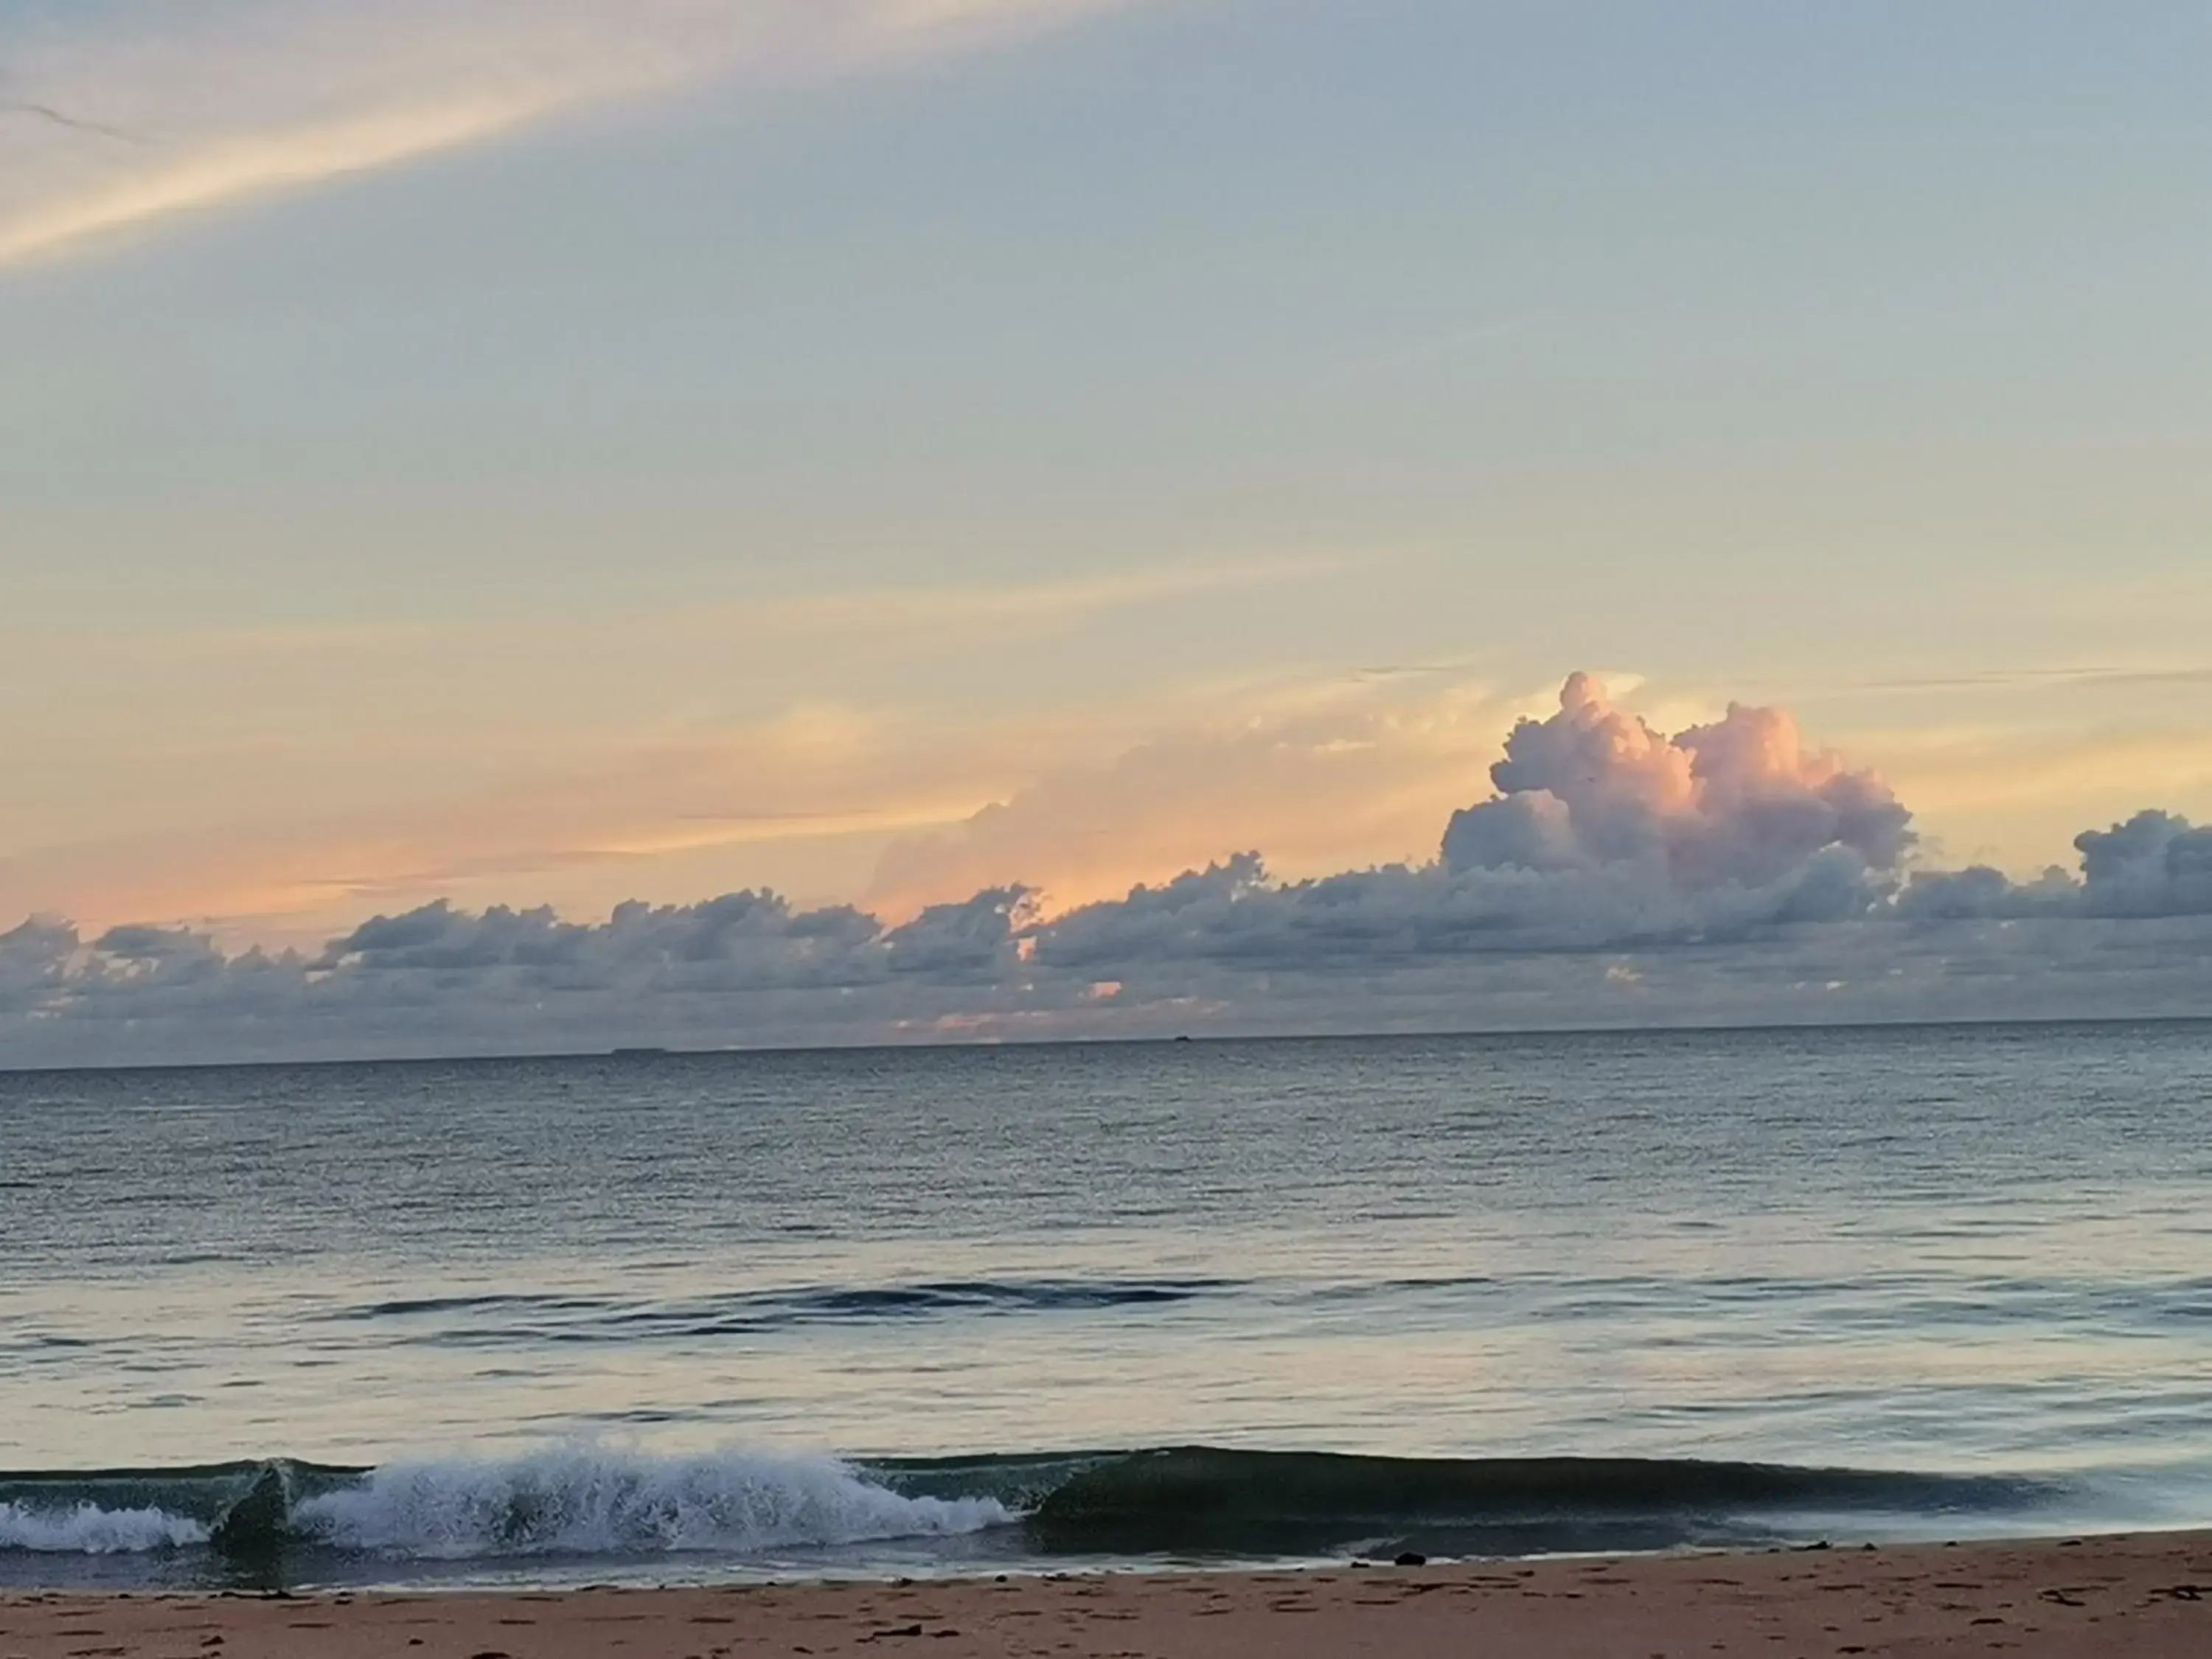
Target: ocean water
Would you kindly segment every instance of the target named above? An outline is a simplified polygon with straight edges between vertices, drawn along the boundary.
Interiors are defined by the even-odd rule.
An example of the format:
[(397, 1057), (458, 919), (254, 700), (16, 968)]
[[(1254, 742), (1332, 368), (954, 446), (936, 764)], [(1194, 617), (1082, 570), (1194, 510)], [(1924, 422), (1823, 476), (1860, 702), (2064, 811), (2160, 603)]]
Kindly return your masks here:
[(0, 1583), (543, 1583), (1588, 1549), (2212, 1524), (2212, 1024), (2163, 1024), (1170, 1043), (0, 1075)]

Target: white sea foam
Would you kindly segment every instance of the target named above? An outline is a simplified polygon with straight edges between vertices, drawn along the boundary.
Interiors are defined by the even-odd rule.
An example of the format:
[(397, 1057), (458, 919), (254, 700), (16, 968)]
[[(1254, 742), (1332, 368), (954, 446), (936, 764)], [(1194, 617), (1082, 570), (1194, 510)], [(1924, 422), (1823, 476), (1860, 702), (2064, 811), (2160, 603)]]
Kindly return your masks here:
[(137, 1553), (204, 1543), (210, 1537), (209, 1528), (201, 1522), (155, 1508), (105, 1509), (88, 1502), (68, 1510), (34, 1510), (17, 1502), (0, 1503), (0, 1550), (94, 1554)]
[(588, 1449), (550, 1451), (509, 1461), (447, 1461), (387, 1465), (358, 1486), (304, 1498), (293, 1509), (295, 1531), (331, 1546), (406, 1557), (453, 1559), (501, 1555), (750, 1552), (973, 1533), (1012, 1521), (1016, 1515), (994, 1499), (909, 1498), (873, 1483), (846, 1464), (828, 1458), (726, 1454), (677, 1459)]

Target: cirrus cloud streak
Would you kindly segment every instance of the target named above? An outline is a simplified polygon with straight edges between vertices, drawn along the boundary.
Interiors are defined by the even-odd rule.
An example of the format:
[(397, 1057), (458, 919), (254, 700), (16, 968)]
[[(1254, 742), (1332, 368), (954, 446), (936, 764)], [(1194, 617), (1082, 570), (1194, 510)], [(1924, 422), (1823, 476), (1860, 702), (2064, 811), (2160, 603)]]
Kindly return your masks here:
[(124, 0), (54, 12), (11, 41), (0, 87), (0, 123), (10, 129), (9, 167), (0, 179), (0, 268), (106, 246), (120, 234), (229, 204), (365, 173), (485, 141), (572, 111), (723, 77), (800, 81), (978, 45), (1014, 32), (1053, 26), (1125, 0), (383, 0), (374, 7), (326, 0), (216, 0), (191, 9)]

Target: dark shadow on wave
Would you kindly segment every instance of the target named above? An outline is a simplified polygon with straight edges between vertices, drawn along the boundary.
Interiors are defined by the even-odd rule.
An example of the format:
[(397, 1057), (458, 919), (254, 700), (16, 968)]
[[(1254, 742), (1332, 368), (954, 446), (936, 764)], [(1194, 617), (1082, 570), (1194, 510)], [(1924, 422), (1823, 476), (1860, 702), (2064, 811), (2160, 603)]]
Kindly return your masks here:
[[(1817, 1535), (1830, 1525), (1873, 1534), (1942, 1516), (2023, 1516), (2065, 1495), (2056, 1484), (1996, 1477), (1677, 1460), (1572, 1458), (1430, 1460), (1185, 1447), (1059, 1462), (1052, 1484), (1031, 1506), (1024, 1526), (1035, 1547), (1045, 1554), (1340, 1555), (1359, 1548), (1467, 1555), (1656, 1549), (1780, 1541)], [(1000, 1468), (996, 1480), (1018, 1485), (1018, 1469)], [(926, 1485), (919, 1468), (892, 1478)]]

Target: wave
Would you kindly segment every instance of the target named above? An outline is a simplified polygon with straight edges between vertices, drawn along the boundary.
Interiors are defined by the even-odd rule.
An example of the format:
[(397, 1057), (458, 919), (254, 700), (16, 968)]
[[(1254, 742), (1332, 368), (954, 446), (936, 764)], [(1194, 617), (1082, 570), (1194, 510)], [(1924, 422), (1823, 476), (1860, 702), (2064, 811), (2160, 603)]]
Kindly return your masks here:
[(1042, 1498), (1027, 1524), (1046, 1550), (1316, 1553), (1358, 1541), (1418, 1544), (1435, 1553), (1517, 1554), (1568, 1550), (1658, 1548), (1770, 1540), (1832, 1522), (2026, 1510), (2058, 1496), (2052, 1486), (2006, 1478), (1690, 1460), (1611, 1458), (1418, 1459), (1188, 1447), (1133, 1454), (1076, 1470)]
[(208, 1525), (155, 1508), (106, 1509), (88, 1501), (61, 1510), (44, 1511), (13, 1501), (0, 1504), (0, 1551), (95, 1555), (139, 1553), (206, 1543), (211, 1534)]
[(702, 1552), (742, 1555), (772, 1550), (967, 1534), (1009, 1522), (1014, 1516), (995, 1499), (901, 1495), (836, 1460), (739, 1455), (667, 1460), (567, 1450), (506, 1462), (441, 1462), (380, 1468), (362, 1483), (306, 1498), (290, 1506), (286, 1523), (292, 1536), (336, 1547), (431, 1559), (544, 1554), (630, 1555)]
[(298, 1549), (433, 1562), (538, 1557), (744, 1556), (964, 1535), (1005, 1528), (1016, 1551), (1048, 1557), (1314, 1555), (1402, 1544), (1441, 1554), (1518, 1554), (1563, 1549), (1630, 1549), (1779, 1538), (1822, 1522), (2021, 1512), (2060, 1495), (2047, 1484), (1992, 1477), (1677, 1460), (1595, 1459), (1416, 1459), (1194, 1448), (866, 1462), (740, 1452), (674, 1458), (580, 1446), (507, 1459), (429, 1459), (360, 1469), (282, 1460), (172, 1470), (0, 1476), (0, 1550), (108, 1553), (205, 1549), (231, 1561), (266, 1560)]
[(619, 1298), (521, 1292), (390, 1298), (344, 1309), (329, 1316), (337, 1321), (434, 1321), (412, 1334), (414, 1340), (441, 1346), (477, 1346), (515, 1341), (577, 1343), (752, 1334), (812, 1324), (886, 1322), (974, 1315), (1021, 1315), (1173, 1304), (1242, 1288), (1236, 1281), (1202, 1278), (929, 1280), (877, 1285), (796, 1286), (645, 1304)]
[(1012, 1522), (1015, 1512), (991, 1497), (902, 1494), (838, 1459), (747, 1454), (671, 1458), (574, 1448), (507, 1460), (426, 1460), (358, 1470), (283, 1460), (183, 1469), (0, 1477), (0, 1551), (137, 1554), (205, 1546), (234, 1560), (266, 1557), (291, 1548), (328, 1549), (411, 1560), (457, 1560), (540, 1555), (645, 1556), (697, 1552), (740, 1556), (769, 1551), (958, 1535)]

